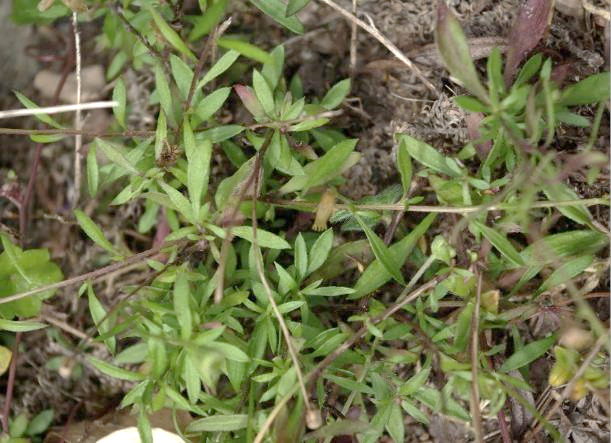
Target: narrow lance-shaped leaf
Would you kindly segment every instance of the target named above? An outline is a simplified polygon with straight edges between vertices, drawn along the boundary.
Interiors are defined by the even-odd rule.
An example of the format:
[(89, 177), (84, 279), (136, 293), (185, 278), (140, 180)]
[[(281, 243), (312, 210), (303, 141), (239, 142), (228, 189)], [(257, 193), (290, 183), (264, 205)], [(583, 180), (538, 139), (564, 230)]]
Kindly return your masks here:
[(397, 168), (400, 173), (404, 196), (407, 196), (411, 187), (411, 185), (413, 170), (411, 158), (409, 151), (407, 147), (407, 140), (401, 136), (399, 144), (397, 148), (396, 156), (396, 160)]
[(252, 5), (253, 4), (263, 12), (288, 29), (297, 34), (303, 34), (304, 28), (301, 22), (293, 15), (287, 17), (286, 4), (279, 0), (251, 0)]
[(161, 66), (158, 62), (155, 66), (155, 76), (156, 90), (162, 110), (165, 112), (166, 116), (170, 117), (171, 122), (172, 120), (173, 113), (172, 102), (172, 98), (170, 89), (169, 84)]
[(289, 0), (286, 10), (286, 16), (288, 17), (297, 13), (305, 7), (311, 1), (309, 0)]
[[(374, 291), (387, 282), (392, 278), (391, 274), (387, 271), (380, 261), (376, 259), (367, 267), (360, 277), (355, 286), (357, 292), (348, 298), (355, 299), (360, 298)], [(427, 232), (436, 217), (436, 213), (430, 213), (407, 235), (402, 239), (388, 248), (394, 254), (399, 265), (402, 266), (422, 235)]]
[(519, 349), (512, 355), (501, 365), (500, 370), (504, 372), (508, 372), (525, 366), (542, 356), (548, 351), (555, 341), (555, 337), (553, 335), (543, 339), (532, 342)]
[(225, 102), (231, 91), (231, 87), (224, 87), (216, 90), (202, 99), (198, 104), (194, 112), (201, 121), (206, 121), (220, 109)]
[(241, 85), (234, 85), (234, 90), (238, 95), (241, 101), (246, 108), (253, 116), (257, 120), (261, 119), (265, 116), (265, 112), (259, 101), (256, 96), (254, 91), (249, 86)]
[(138, 170), (128, 159), (126, 155), (124, 155), (122, 151), (124, 148), (114, 143), (99, 138), (95, 140), (97, 145), (102, 151), (107, 158), (112, 162), (120, 166), (128, 171), (133, 174), (139, 174)]
[(347, 78), (339, 82), (332, 86), (330, 90), (326, 93), (321, 102), (321, 106), (328, 110), (331, 110), (339, 106), (348, 94), (351, 86), (351, 82), (349, 78)]
[(472, 223), (497, 250), (513, 264), (519, 266), (525, 265), (523, 259), (507, 238), (495, 230), (477, 221), (473, 221)]
[(126, 110), (126, 89), (123, 81), (120, 77), (116, 83), (113, 92), (112, 99), (118, 103), (118, 105), (113, 107), (113, 112), (118, 122), (122, 128), (126, 128), (125, 118)]
[(354, 139), (348, 139), (340, 142), (332, 148), (324, 155), (318, 159), (309, 163), (304, 167), (305, 175), (295, 176), (279, 189), (281, 193), (286, 193), (301, 190), (306, 190), (312, 187), (318, 186), (323, 184), (338, 176), (341, 172), (341, 166), (348, 160), (358, 141)]
[(463, 86), (483, 102), (488, 104), (488, 99), (486, 90), (481, 83), (471, 57), (466, 39), (461, 27), (457, 19), (447, 6), (444, 1), (438, 1), (437, 22), (435, 30), (435, 40), (442, 59), (446, 67), (452, 76), (456, 78)]
[(86, 164), (87, 170), (87, 178), (88, 188), (90, 196), (95, 197), (98, 189), (99, 179), (99, 170), (96, 153), (96, 145), (92, 144), (89, 148), (87, 155), (87, 160)]
[(226, 49), (233, 50), (244, 56), (260, 63), (265, 63), (271, 60), (270, 54), (266, 51), (248, 42), (234, 38), (224, 37), (220, 37), (217, 41), (218, 46)]
[(400, 134), (399, 137), (400, 142), (411, 156), (419, 162), (439, 173), (445, 174), (452, 177), (459, 177), (463, 174), (461, 168), (453, 158), (447, 157), (438, 152), (435, 148), (428, 144), (418, 140), (406, 134)]
[(179, 35), (165, 21), (155, 10), (150, 4), (145, 2), (144, 6), (152, 16), (154, 21), (164, 38), (176, 49), (184, 55), (194, 61), (198, 60)]
[(404, 286), (405, 282), (400, 270), (402, 263), (399, 263), (396, 256), (373, 231), (370, 227), (366, 225), (358, 215), (354, 213), (355, 218), (365, 233), (369, 241), (373, 251), (377, 259), (394, 279)]
[(266, 114), (272, 119), (275, 114), (275, 107), (273, 93), (270, 87), (265, 79), (261, 73), (255, 69), (253, 72), (253, 85), (254, 91), (259, 102), (263, 108)]
[(112, 254), (119, 255), (114, 247), (105, 237), (101, 229), (97, 226), (93, 220), (82, 211), (77, 208), (74, 212), (76, 218), (79, 225), (87, 235), (89, 237), (98, 245)]
[(611, 80), (609, 71), (589, 76), (575, 84), (569, 86), (563, 90), (557, 104), (568, 106), (582, 105), (608, 101), (610, 96), (610, 82)]
[(217, 61), (206, 73), (198, 85), (198, 87), (202, 87), (225, 72), (237, 59), (240, 55), (238, 51), (233, 50), (229, 50), (220, 58)]
[(182, 272), (179, 271), (174, 286), (174, 295), (173, 299), (174, 303), (174, 309), (181, 331), (181, 338), (184, 340), (189, 340), (192, 333), (192, 318), (190, 305), (189, 301), (190, 297), (190, 290), (188, 281), (186, 275)]

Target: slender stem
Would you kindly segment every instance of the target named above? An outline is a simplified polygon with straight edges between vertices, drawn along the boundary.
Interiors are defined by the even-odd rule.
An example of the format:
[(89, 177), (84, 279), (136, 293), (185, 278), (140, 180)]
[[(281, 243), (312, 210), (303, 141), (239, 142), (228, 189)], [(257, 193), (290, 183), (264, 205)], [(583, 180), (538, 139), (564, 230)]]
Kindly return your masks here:
[[(60, 282), (42, 286), (28, 291), (0, 298), (0, 304), (8, 303), (25, 298), (47, 291), (66, 287), (81, 283), (89, 279), (94, 280), (98, 279), (108, 274), (136, 263), (144, 261), (155, 256), (160, 253), (162, 246), (156, 247), (129, 257), (122, 262), (113, 264)], [(170, 246), (166, 244), (162, 247)]]
[[(305, 382), (309, 384), (313, 387), (316, 380), (326, 367), (360, 340), (368, 331), (367, 326), (363, 326), (352, 335), (343, 343), (311, 370), (304, 378)], [(404, 306), (417, 298), (421, 295), (441, 282), (444, 279), (439, 275), (409, 294), (404, 289), (396, 302), (379, 315), (370, 320), (372, 324), (376, 324), (387, 319), (393, 315)], [(299, 388), (296, 384), (289, 391), (286, 395), (277, 402), (256, 436), (254, 443), (261, 443), (271, 425), (277, 416), (283, 409), (286, 404)]]
[[(394, 204), (336, 204), (337, 209), (349, 210), (352, 208), (359, 210), (383, 210), (413, 212), (438, 213), (456, 213), (461, 214), (474, 213), (482, 211), (512, 210), (517, 208), (519, 205), (503, 203), (495, 205), (480, 205), (456, 207), (448, 206), (414, 205), (407, 205), (400, 203)], [(591, 198), (589, 199), (554, 201), (535, 201), (529, 206), (532, 208), (550, 208), (572, 206), (579, 205), (583, 206), (610, 205), (609, 198)], [(309, 208), (313, 209), (317, 206), (316, 202), (288, 200), (265, 200), (266, 203), (282, 207), (295, 207), (308, 209)]]
[(471, 341), (470, 345), (471, 363), (471, 397), (470, 406), (475, 439), (477, 443), (484, 443), (482, 424), (482, 420), (480, 407), (479, 382), (478, 378), (479, 360), (479, 315), (481, 298), (482, 282), (482, 273), (480, 272), (478, 278), (478, 283), (475, 304), (472, 314), (471, 325)]
[(291, 334), (281, 313), (278, 308), (268, 281), (265, 274), (261, 250), (258, 243), (257, 236), (257, 221), (256, 206), (257, 194), (256, 189), (258, 189), (260, 175), (258, 169), (261, 168), (261, 157), (264, 153), (260, 150), (257, 156), (254, 173), (255, 179), (254, 178), (255, 190), (252, 205), (252, 232), (253, 238), (252, 242), (255, 253), (255, 261), (258, 274), (267, 296), (269, 302), (273, 310), (286, 342), (289, 353), (293, 362), (298, 381), (304, 400), (306, 411), (310, 411), (311, 407), (304, 380), (298, 356), (292, 340)]
[[(76, 130), (81, 130), (81, 97), (82, 89), (81, 66), (81, 56), (80, 37), (78, 29), (78, 16), (76, 12), (72, 13), (72, 25), (74, 37), (75, 71), (77, 87), (76, 90), (76, 110), (74, 122), (74, 126)], [(81, 159), (82, 135), (75, 135), (74, 164), (74, 191), (72, 207), (76, 208), (80, 199), (81, 177)]]

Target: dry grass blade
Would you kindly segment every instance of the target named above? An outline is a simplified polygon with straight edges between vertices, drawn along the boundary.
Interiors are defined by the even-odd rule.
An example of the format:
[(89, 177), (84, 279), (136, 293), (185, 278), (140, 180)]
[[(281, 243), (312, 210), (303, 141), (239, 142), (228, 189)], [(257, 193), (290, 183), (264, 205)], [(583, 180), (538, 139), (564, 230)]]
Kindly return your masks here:
[[(81, 55), (80, 36), (78, 30), (78, 17), (76, 12), (72, 12), (72, 26), (74, 37), (75, 60), (76, 90), (76, 95), (77, 101), (76, 105), (80, 105), (82, 89), (81, 66)], [(73, 209), (77, 207), (80, 198), (81, 178), (81, 159), (82, 135), (78, 134), (75, 137), (74, 164), (74, 192), (72, 204)], [(81, 108), (77, 108), (75, 115), (74, 126), (77, 131), (81, 129)]]
[(427, 79), (419, 68), (398, 48), (385, 36), (373, 26), (366, 23), (358, 18), (348, 11), (344, 9), (331, 0), (319, 0), (337, 11), (349, 20), (357, 25), (369, 33), (381, 43), (412, 71), (423, 83), (427, 88), (437, 96), (438, 92), (435, 86)]
[[(257, 235), (256, 192), (253, 197), (252, 210), (252, 233), (253, 237), (252, 242), (255, 253), (255, 261), (257, 272), (265, 290), (266, 295), (275, 315), (286, 342), (288, 350), (294, 365), (300, 389), (301, 389), (306, 409), (306, 413), (312, 409), (310, 403), (300, 365), (299, 358), (293, 344), (292, 338), (282, 314), (279, 310), (268, 281), (266, 277), (262, 260), (262, 255), (261, 250), (258, 244)], [(258, 186), (259, 176), (258, 170), (261, 166), (261, 157), (262, 153), (259, 153), (256, 160), (254, 171), (255, 190)]]
[[(53, 114), (83, 110), (101, 109), (114, 107), (119, 104), (115, 101), (97, 101), (93, 102), (76, 104), (34, 108), (35, 109), (19, 109), (0, 111), (0, 119), (5, 119), (26, 116), (31, 116), (39, 114)], [(39, 132), (30, 132), (26, 135), (35, 134)], [(64, 133), (61, 129), (56, 133)], [(7, 130), (14, 128), (2, 128)]]

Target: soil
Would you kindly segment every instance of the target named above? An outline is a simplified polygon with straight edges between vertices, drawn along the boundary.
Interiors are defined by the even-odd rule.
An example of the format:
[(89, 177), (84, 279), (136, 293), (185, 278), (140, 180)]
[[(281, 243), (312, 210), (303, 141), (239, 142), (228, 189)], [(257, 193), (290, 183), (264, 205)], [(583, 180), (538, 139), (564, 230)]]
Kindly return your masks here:
[[(284, 42), (287, 56), (286, 74), (300, 73), (307, 95), (320, 97), (335, 81), (352, 75), (353, 87), (343, 115), (334, 122), (350, 136), (359, 138), (360, 162), (349, 171), (342, 192), (355, 199), (378, 193), (398, 180), (393, 158), (394, 134), (400, 131), (427, 142), (447, 153), (457, 153), (468, 140), (465, 115), (449, 98), (463, 92), (449, 77), (430, 48), (433, 42), (436, 2), (429, 0), (358, 0), (358, 16), (373, 23), (405, 53), (418, 62), (418, 66), (439, 92), (439, 97), (433, 97), (420, 80), (368, 34), (359, 29), (356, 46), (356, 65), (349, 64), (351, 24), (323, 4), (313, 1), (300, 15), (307, 32), (301, 36), (292, 36), (243, 2), (235, 2), (231, 31), (254, 35), (254, 42), (268, 49)], [(71, 339), (61, 333), (36, 332), (24, 335), (17, 370), (17, 379), (12, 407), (13, 413), (26, 411), (32, 414), (51, 406), (56, 412), (58, 424), (97, 417), (114, 406), (126, 386), (90, 370), (62, 346), (62, 342)], [(72, 190), (72, 140), (44, 147), (37, 177), (26, 244), (32, 247), (47, 247), (68, 277), (101, 266), (88, 252), (83, 239), (67, 221)], [(0, 109), (21, 106), (9, 91), (16, 89), (40, 103), (48, 103), (29, 83), (39, 70), (48, 69), (61, 72), (61, 58), (67, 49), (61, 42), (71, 36), (69, 21), (63, 19), (50, 27), (14, 26), (7, 18), (11, 2), (3, 1), (0, 8)], [(538, 47), (557, 62), (571, 65), (568, 80), (575, 81), (587, 75), (609, 69), (609, 22), (573, 6), (580, 1), (558, 0), (550, 31)], [(483, 59), (495, 44), (503, 46), (521, 0), (451, 0), (451, 4), (458, 15), (468, 37), (479, 44), (479, 57)], [(602, 406), (596, 398), (588, 397), (575, 404), (567, 403), (557, 424), (571, 442), (609, 442), (608, 406)], [(0, 135), (0, 188), (22, 193), (27, 182), (35, 145), (25, 137)], [(406, 422), (408, 441), (469, 442), (469, 433), (464, 426), (437, 417), (428, 428), (412, 421)], [(72, 290), (57, 295), (47, 314), (80, 330), (87, 330), (85, 305)], [(609, 192), (609, 172), (607, 168), (592, 185), (580, 174), (571, 175), (568, 180), (583, 197), (601, 197)], [(100, 22), (82, 24), (81, 34), (90, 37), (83, 65), (109, 65), (108, 57), (96, 49), (93, 38), (100, 29)], [(0, 229), (15, 235), (19, 231), (17, 210), (8, 198), (0, 198)], [(556, 148), (564, 152), (572, 152), (588, 139), (586, 131), (567, 131), (560, 134)], [(146, 103), (146, 86), (151, 80), (131, 72), (130, 99)], [(607, 112), (595, 148), (609, 156), (609, 120)], [(142, 208), (136, 205), (117, 219), (100, 222), (133, 224)], [(13, 119), (1, 122), (0, 126), (28, 128), (38, 127), (34, 119)], [(144, 104), (133, 127), (148, 128), (153, 121)], [(490, 441), (500, 441), (497, 422), (495, 418), (485, 424)], [(595, 213), (597, 220), (607, 226), (610, 211), (603, 208)], [(78, 364), (80, 373), (66, 376), (58, 369)], [(7, 378), (0, 378), (0, 404), (4, 403)], [(52, 62), (33, 58), (32, 54), (55, 54)], [(599, 285), (598, 291), (609, 291), (608, 272)], [(352, 0), (337, 0), (338, 4), (348, 10), (352, 9)], [(108, 280), (104, 294), (110, 298), (114, 282)], [(601, 312), (608, 312), (608, 298), (599, 301)], [(219, 157), (216, 169), (218, 175), (226, 168)], [(453, 225), (455, 220), (448, 216), (439, 226)], [(137, 277), (128, 275), (114, 277), (124, 282)], [(147, 241), (134, 235), (134, 244)], [(547, 375), (547, 368), (532, 368)], [(99, 356), (104, 359), (104, 348), (99, 349)]]

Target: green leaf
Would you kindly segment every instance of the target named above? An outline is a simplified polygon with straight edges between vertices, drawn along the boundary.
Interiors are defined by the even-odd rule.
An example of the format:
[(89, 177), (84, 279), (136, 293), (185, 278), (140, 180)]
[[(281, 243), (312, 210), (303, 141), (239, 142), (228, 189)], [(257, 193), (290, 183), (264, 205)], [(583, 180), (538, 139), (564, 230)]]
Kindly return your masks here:
[(192, 330), (192, 317), (190, 303), (190, 292), (189, 283), (185, 273), (179, 271), (174, 284), (173, 300), (174, 304), (174, 311), (181, 330), (181, 338), (186, 341), (191, 338)]
[(304, 168), (305, 175), (301, 176), (295, 176), (279, 189), (281, 193), (293, 192), (299, 190), (305, 191), (310, 188), (324, 184), (337, 176), (341, 171), (340, 165), (342, 165), (348, 160), (350, 155), (354, 150), (358, 141), (357, 139), (346, 139), (337, 144), (324, 155), (318, 159), (307, 164)]
[(331, 88), (325, 95), (321, 102), (321, 106), (328, 110), (331, 110), (337, 107), (341, 104), (348, 94), (350, 90), (351, 84), (350, 78), (342, 80), (335, 84)]
[(317, 296), (332, 297), (351, 294), (355, 293), (355, 290), (349, 287), (331, 286), (327, 287), (320, 287), (308, 289), (307, 288), (302, 290), (301, 293), (305, 295), (312, 296)]
[(396, 442), (401, 442), (405, 441), (404, 435), (405, 431), (404, 426), (403, 415), (401, 411), (401, 407), (396, 402), (392, 402), (390, 415), (386, 427), (392, 439)]
[(155, 159), (159, 160), (165, 144), (167, 135), (167, 122), (165, 113), (162, 109), (159, 113), (156, 130), (155, 141)]
[(212, 29), (219, 23), (225, 11), (227, 3), (227, 0), (217, 0), (207, 7), (207, 8), (203, 14), (194, 17), (193, 27), (188, 37), (189, 41), (194, 41), (198, 40), (202, 37), (209, 34)]
[(583, 255), (570, 260), (563, 264), (553, 271), (541, 285), (536, 293), (540, 293), (564, 283), (573, 278), (579, 275), (587, 268), (591, 265), (594, 259), (593, 255)]
[(48, 325), (44, 323), (33, 321), (26, 320), (20, 321), (14, 321), (0, 318), (0, 330), (12, 332), (27, 332), (42, 329), (47, 327)]
[(225, 140), (229, 139), (239, 134), (246, 129), (244, 126), (236, 125), (222, 125), (200, 132), (196, 134), (196, 141), (204, 140), (208, 140), (214, 143), (218, 143)]
[(367, 422), (358, 420), (344, 419), (340, 419), (327, 424), (313, 432), (306, 435), (310, 438), (322, 440), (326, 438), (331, 438), (335, 436), (340, 436), (362, 434), (368, 430), (370, 426)]
[(481, 223), (476, 221), (471, 222), (475, 228), (481, 232), (495, 248), (513, 264), (519, 266), (523, 266), (525, 263), (521, 256), (505, 236), (493, 229), (488, 227)]
[(294, 251), (294, 258), (295, 266), (299, 280), (301, 280), (308, 275), (308, 257), (306, 244), (300, 232), (296, 238), (295, 242)]
[(542, 64), (543, 60), (543, 56), (541, 53), (537, 53), (528, 59), (524, 64), (520, 70), (511, 88), (517, 88), (523, 84), (527, 83), (539, 70)]
[(225, 87), (223, 88), (219, 88), (208, 95), (199, 102), (194, 112), (201, 121), (206, 121), (220, 109), (227, 99), (231, 91), (231, 87)]
[(445, 157), (429, 144), (422, 142), (406, 134), (399, 134), (399, 139), (404, 145), (409, 154), (420, 163), (439, 173), (445, 174), (451, 177), (459, 177), (462, 175), (462, 171), (460, 167), (453, 158)]
[(309, 0), (289, 0), (288, 4), (286, 8), (286, 17), (291, 16), (297, 13), (305, 7), (311, 1)]
[(609, 71), (589, 76), (575, 84), (568, 87), (563, 90), (558, 101), (555, 103), (566, 106), (571, 106), (591, 104), (610, 100), (610, 83), (611, 79)]
[(210, 164), (212, 153), (212, 143), (208, 140), (204, 140), (197, 145), (193, 133), (187, 119), (185, 119), (183, 126), (183, 132), (185, 148), (188, 162), (187, 169), (187, 186), (195, 218), (199, 219), (200, 208), (202, 198), (207, 194)]
[(456, 104), (462, 108), (470, 112), (474, 112), (489, 113), (490, 111), (489, 107), (485, 105), (477, 99), (471, 96), (464, 95), (454, 96), (453, 98)]
[(398, 261), (396, 256), (373, 231), (369, 226), (367, 226), (355, 212), (353, 215), (366, 235), (376, 258), (384, 267), (389, 274), (398, 282), (402, 285), (404, 285), (405, 281), (401, 272), (401, 267), (403, 263)]
[(88, 151), (87, 156), (87, 178), (88, 188), (90, 196), (94, 197), (97, 193), (99, 182), (99, 168), (97, 160), (96, 151), (96, 144), (91, 144)]
[(468, 44), (459, 22), (454, 15), (443, 1), (438, 2), (437, 18), (437, 22), (435, 30), (435, 39), (439, 52), (444, 63), (450, 74), (458, 80), (463, 86), (483, 102), (488, 102), (486, 90), (481, 83), (471, 57)]
[(138, 170), (128, 159), (123, 153), (123, 147), (112, 142), (107, 141), (100, 138), (97, 138), (95, 141), (97, 146), (101, 149), (105, 156), (112, 162), (123, 168), (127, 171), (133, 174), (139, 174)]
[(156, 90), (162, 110), (163, 110), (166, 116), (170, 117), (170, 120), (173, 121), (171, 116), (173, 116), (172, 97), (168, 81), (163, 71), (162, 67), (160, 63), (156, 63), (154, 71), (155, 71), (155, 78)]
[(220, 37), (217, 41), (218, 46), (223, 48), (232, 50), (246, 57), (258, 62), (263, 63), (269, 62), (271, 59), (271, 55), (267, 52), (252, 44), (238, 39), (226, 37)]
[[(351, 299), (357, 299), (362, 297), (371, 293), (390, 280), (392, 276), (386, 269), (379, 260), (376, 259), (367, 267), (358, 280), (354, 288), (357, 292), (349, 297)], [(394, 255), (399, 266), (403, 265), (417, 243), (420, 237), (424, 235), (428, 230), (436, 217), (436, 213), (430, 213), (406, 236), (402, 239), (389, 247), (389, 249)]]
[(86, 356), (87, 360), (97, 369), (104, 374), (117, 379), (129, 381), (140, 381), (144, 379), (144, 375), (142, 374), (130, 371), (117, 367), (106, 362), (91, 356)]
[(144, 408), (141, 408), (139, 414), (137, 425), (139, 438), (142, 443), (154, 443), (153, 438), (152, 429), (150, 421)]
[(427, 361), (421, 369), (414, 375), (410, 378), (400, 387), (399, 392), (400, 396), (410, 396), (419, 390), (427, 381), (431, 371), (431, 360), (427, 358)]
[(239, 362), (249, 362), (250, 360), (247, 354), (236, 346), (228, 343), (220, 342), (209, 342), (206, 346), (214, 349), (218, 351), (224, 355), (227, 359)]
[(250, 2), (267, 15), (288, 29), (297, 34), (303, 34), (304, 28), (300, 21), (294, 16), (287, 17), (286, 4), (279, 0), (250, 0)]
[[(34, 115), (37, 119), (57, 129), (62, 129), (62, 125), (54, 119), (46, 114), (40, 113)], [(14, 92), (19, 101), (28, 109), (37, 109), (41, 107), (32, 101), (22, 94), (14, 90)]]
[(330, 227), (318, 237), (312, 246), (309, 255), (308, 275), (320, 268), (324, 264), (328, 257), (333, 245), (333, 231)]
[(126, 127), (125, 117), (126, 113), (126, 90), (125, 85), (121, 77), (117, 81), (113, 90), (112, 100), (117, 102), (119, 104), (113, 107), (113, 112), (117, 120), (121, 127), (125, 129)]
[(294, 125), (290, 126), (289, 131), (292, 132), (301, 132), (306, 131), (323, 126), (329, 122), (329, 118), (321, 117), (323, 118), (312, 119), (308, 119)]
[(265, 78), (270, 86), (272, 90), (276, 89), (279, 81), (282, 76), (284, 67), (285, 55), (284, 47), (281, 44), (272, 50), (270, 54), (271, 60), (263, 65), (261, 73)]
[[(290, 245), (287, 241), (275, 234), (261, 229), (257, 229), (257, 242), (260, 247), (275, 249), (290, 249)], [(249, 226), (238, 226), (240, 227), (235, 227), (231, 230), (232, 234), (244, 239), (252, 243), (253, 239), (253, 229)]]
[(25, 432), (29, 436), (35, 436), (42, 433), (48, 429), (52, 422), (54, 417), (54, 409), (45, 409), (37, 414), (33, 419), (29, 422)]
[(230, 68), (240, 55), (240, 52), (233, 49), (226, 52), (223, 56), (219, 58), (215, 64), (208, 70), (198, 85), (198, 88), (202, 87), (225, 72), (226, 70)]
[[(100, 335), (108, 333), (111, 328), (110, 322), (106, 319), (102, 324), (101, 322), (106, 318), (107, 312), (96, 296), (92, 284), (88, 280), (87, 284), (88, 304), (90, 313), (94, 323), (98, 329)], [(114, 354), (116, 350), (116, 337), (111, 337), (105, 340), (105, 343), (112, 354)]]
[[(542, 189), (547, 198), (552, 201), (558, 201), (579, 200), (580, 196), (572, 189), (564, 183), (555, 183), (547, 185)], [(566, 217), (578, 223), (587, 225), (591, 223), (592, 217), (586, 206), (580, 205), (576, 205), (572, 206), (557, 206), (556, 209)]]
[(253, 87), (257, 98), (259, 102), (262, 106), (266, 114), (271, 118), (273, 118), (275, 114), (275, 107), (273, 93), (267, 82), (263, 76), (255, 68), (253, 71)]
[(182, 99), (185, 100), (187, 98), (194, 74), (190, 67), (182, 60), (174, 54), (170, 54), (170, 64), (172, 75), (181, 94)]
[(407, 196), (411, 187), (411, 184), (413, 172), (413, 168), (410, 154), (408, 149), (404, 138), (400, 138), (399, 144), (397, 148), (396, 156), (396, 160), (397, 168), (399, 172), (401, 177), (401, 181), (404, 195)]
[(197, 224), (197, 221), (193, 212), (192, 206), (187, 198), (179, 191), (173, 187), (162, 181), (159, 181), (158, 183), (168, 196), (176, 208), (187, 220), (193, 224)]
[(142, 6), (148, 10), (164, 38), (176, 49), (184, 55), (194, 61), (198, 61), (196, 57), (190, 50), (178, 34), (165, 21), (149, 3), (144, 3)]
[(87, 235), (90, 238), (99, 246), (111, 253), (115, 255), (120, 255), (115, 248), (105, 237), (101, 229), (97, 226), (93, 220), (82, 211), (77, 208), (74, 213), (78, 223), (81, 228)]
[(193, 357), (189, 354), (185, 355), (183, 370), (183, 378), (185, 381), (187, 391), (187, 395), (191, 404), (198, 404), (201, 391), (201, 382), (199, 374), (197, 370), (196, 364), (197, 364)]
[(359, 392), (370, 395), (374, 395), (375, 391), (371, 387), (364, 383), (356, 381), (351, 379), (330, 374), (325, 374), (323, 378), (327, 379), (341, 387), (349, 391), (354, 391)]
[(499, 369), (504, 372), (509, 372), (523, 367), (539, 358), (545, 354), (555, 342), (555, 336), (552, 335), (543, 339), (532, 342), (519, 349), (504, 362)]
[(236, 431), (245, 428), (248, 422), (248, 414), (219, 415), (221, 414), (194, 420), (188, 425), (186, 431), (187, 433), (208, 432), (227, 432)]

